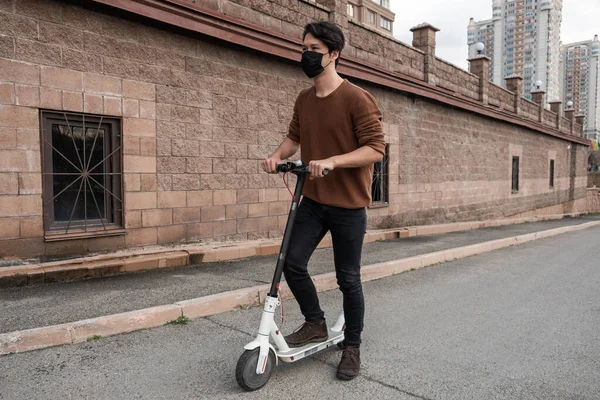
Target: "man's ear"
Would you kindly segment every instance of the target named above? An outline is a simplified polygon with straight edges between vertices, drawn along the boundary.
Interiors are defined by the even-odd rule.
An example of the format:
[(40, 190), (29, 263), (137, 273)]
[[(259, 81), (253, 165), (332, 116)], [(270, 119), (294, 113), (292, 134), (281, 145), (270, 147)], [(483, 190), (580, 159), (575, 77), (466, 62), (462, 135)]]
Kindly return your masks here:
[(330, 54), (332, 61), (334, 61), (338, 59), (340, 54), (339, 50), (333, 50)]

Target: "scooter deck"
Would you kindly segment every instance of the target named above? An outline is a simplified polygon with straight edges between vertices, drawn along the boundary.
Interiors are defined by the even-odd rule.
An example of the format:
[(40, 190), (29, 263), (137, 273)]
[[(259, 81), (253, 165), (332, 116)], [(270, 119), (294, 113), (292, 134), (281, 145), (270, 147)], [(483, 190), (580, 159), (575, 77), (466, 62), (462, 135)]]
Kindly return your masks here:
[(329, 337), (326, 341), (315, 343), (310, 343), (300, 347), (290, 347), (290, 350), (285, 352), (281, 351), (277, 351), (277, 357), (284, 362), (293, 362), (318, 352), (343, 341), (344, 339), (344, 331), (333, 331), (329, 328)]

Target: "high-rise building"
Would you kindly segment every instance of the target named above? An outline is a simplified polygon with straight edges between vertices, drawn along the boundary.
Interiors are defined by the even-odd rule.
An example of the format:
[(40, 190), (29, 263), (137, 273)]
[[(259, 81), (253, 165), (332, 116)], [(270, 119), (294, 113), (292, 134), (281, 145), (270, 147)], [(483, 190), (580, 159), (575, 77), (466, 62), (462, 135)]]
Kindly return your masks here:
[(371, 27), (376, 30), (387, 35), (393, 35), (393, 23), (396, 15), (390, 10), (390, 0), (350, 0), (347, 5), (347, 13), (350, 19)]
[(475, 46), (479, 41), (487, 45), (483, 53), (492, 59), (490, 67), (490, 79), (498, 85), (505, 86), (504, 78), (509, 75), (518, 74), (524, 78), (524, 94), (525, 98), (531, 98), (530, 92), (535, 88), (535, 82), (541, 80), (547, 93), (547, 100), (559, 99), (560, 92), (559, 77), (560, 31), (562, 19), (562, 0), (493, 0), (493, 16), (491, 20), (478, 22), (471, 18), (468, 29), (469, 58), (477, 54)]
[[(491, 19), (483, 21), (475, 22), (474, 18), (471, 18), (468, 29), (469, 59), (473, 57), (477, 54), (474, 44), (481, 43), (485, 44), (485, 50), (484, 52), (486, 56), (493, 60), (494, 58), (494, 20)], [(494, 72), (493, 63), (489, 70), (489, 80), (493, 82)]]
[(575, 111), (586, 116), (584, 124), (584, 135), (590, 139), (600, 140), (600, 41), (597, 34), (593, 40), (561, 45), (560, 75), (561, 89), (561, 99), (564, 104), (571, 102)]

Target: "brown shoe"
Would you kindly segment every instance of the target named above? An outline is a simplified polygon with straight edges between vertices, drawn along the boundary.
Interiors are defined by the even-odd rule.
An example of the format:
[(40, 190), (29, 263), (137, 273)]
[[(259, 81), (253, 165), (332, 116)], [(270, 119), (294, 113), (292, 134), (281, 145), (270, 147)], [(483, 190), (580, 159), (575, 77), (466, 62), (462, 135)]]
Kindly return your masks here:
[(343, 346), (343, 351), (342, 355), (341, 360), (338, 366), (337, 375), (338, 378), (344, 380), (350, 380), (355, 378), (359, 374), (360, 368), (360, 348), (351, 346)]
[(309, 343), (326, 341), (328, 338), (328, 328), (324, 319), (321, 323), (306, 322), (298, 329), (291, 334), (284, 337), (288, 345), (294, 347), (298, 347)]

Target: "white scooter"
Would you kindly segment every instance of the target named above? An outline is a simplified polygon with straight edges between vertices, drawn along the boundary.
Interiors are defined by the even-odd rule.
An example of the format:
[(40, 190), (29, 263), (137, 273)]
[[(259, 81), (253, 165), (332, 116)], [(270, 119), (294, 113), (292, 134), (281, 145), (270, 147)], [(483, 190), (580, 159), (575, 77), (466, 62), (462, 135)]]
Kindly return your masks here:
[[(245, 350), (239, 358), (236, 368), (236, 378), (239, 385), (247, 391), (253, 391), (261, 388), (266, 384), (279, 360), (286, 362), (294, 362), (334, 345), (341, 343), (344, 339), (345, 319), (342, 311), (335, 324), (329, 329), (327, 341), (307, 344), (301, 347), (290, 348), (275, 323), (275, 310), (280, 304), (281, 300), (278, 295), (280, 282), (299, 201), (306, 176), (309, 172), (307, 166), (299, 161), (277, 165), (277, 172), (291, 173), (297, 176), (297, 182), (274, 275), (270, 291), (266, 297), (259, 328), (258, 334), (253, 341), (244, 346)], [(328, 171), (324, 170), (325, 176)], [(269, 341), (271, 337), (273, 344)]]

